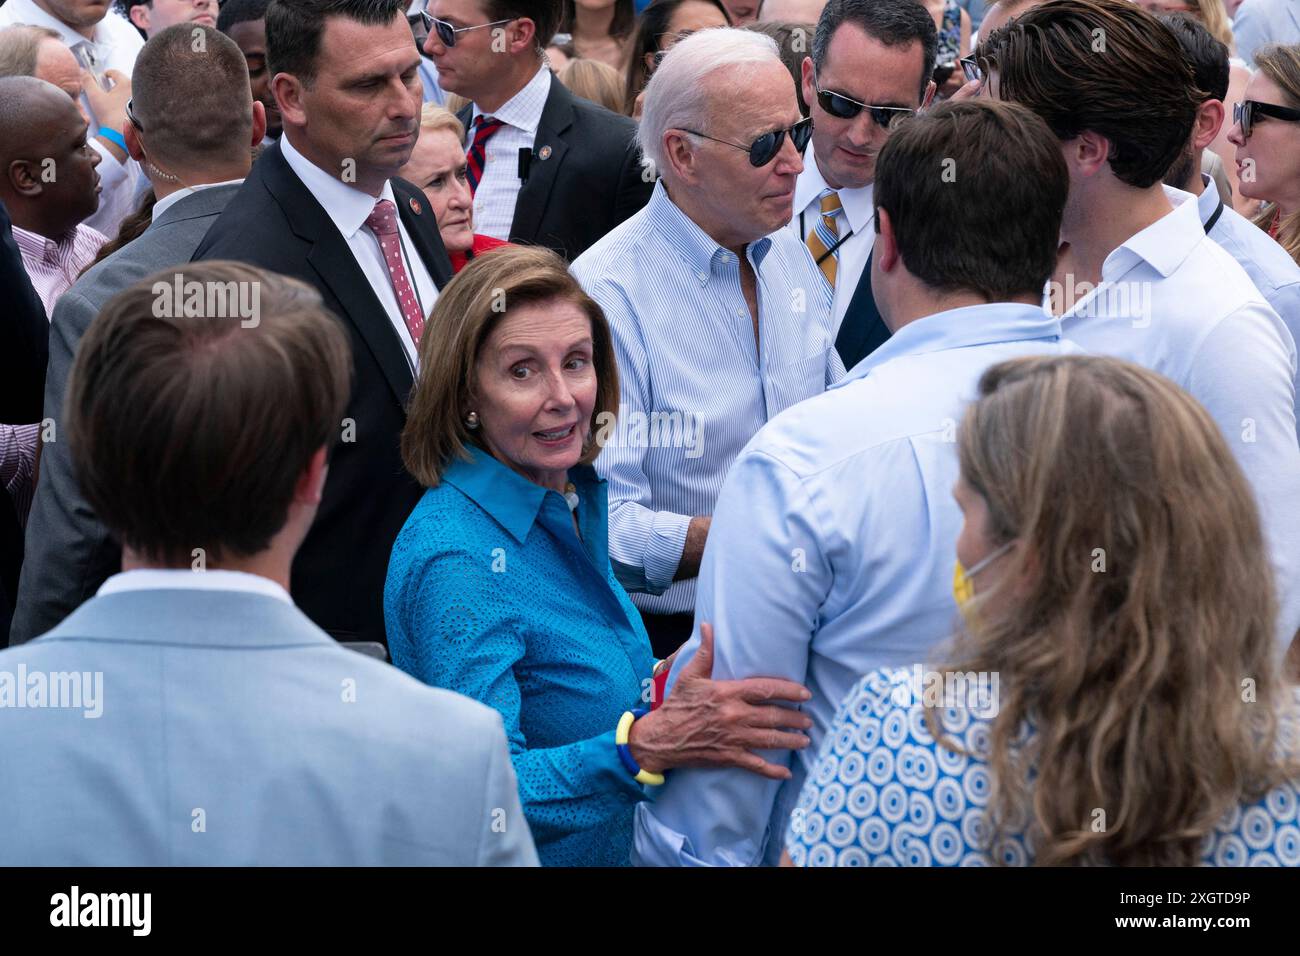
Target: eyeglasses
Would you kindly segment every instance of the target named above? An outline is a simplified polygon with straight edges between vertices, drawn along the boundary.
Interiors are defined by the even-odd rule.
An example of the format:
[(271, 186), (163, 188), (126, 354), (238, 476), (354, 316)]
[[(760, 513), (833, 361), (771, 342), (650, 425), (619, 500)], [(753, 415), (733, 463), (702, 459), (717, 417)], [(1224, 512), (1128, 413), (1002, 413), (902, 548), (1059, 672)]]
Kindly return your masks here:
[(455, 47), (457, 34), (511, 22), (517, 18), (512, 17), (477, 25), (465, 27), (457, 27), (447, 21), (433, 17), (424, 10), (420, 10), (420, 16), (427, 22), (428, 28), (435, 31), (438, 38), (442, 45), (448, 48)]
[(884, 129), (888, 129), (894, 120), (912, 115), (916, 111), (909, 108), (865, 104), (837, 92), (819, 89), (817, 91), (817, 100), (821, 108), (832, 116), (842, 119), (854, 119), (864, 110), (868, 110), (874, 123)]
[(1267, 116), (1294, 122), (1300, 121), (1300, 110), (1251, 100), (1242, 101), (1233, 105), (1233, 121), (1241, 125), (1243, 139), (1247, 139), (1251, 136), (1253, 124), (1258, 116)]
[(963, 70), (964, 75), (967, 82), (983, 82), (983, 73), (975, 57), (972, 55), (960, 59), (959, 62)]
[(683, 132), (748, 152), (750, 164), (755, 168), (764, 166), (773, 160), (781, 148), (788, 132), (797, 152), (802, 153), (807, 146), (813, 130), (811, 118), (804, 118), (788, 128), (767, 132), (755, 139), (751, 145), (746, 146), (715, 138), (693, 130), (682, 128)]
[(133, 113), (133, 98), (127, 100), (125, 108), (125, 113), (128, 120), (139, 132), (144, 132), (143, 127)]

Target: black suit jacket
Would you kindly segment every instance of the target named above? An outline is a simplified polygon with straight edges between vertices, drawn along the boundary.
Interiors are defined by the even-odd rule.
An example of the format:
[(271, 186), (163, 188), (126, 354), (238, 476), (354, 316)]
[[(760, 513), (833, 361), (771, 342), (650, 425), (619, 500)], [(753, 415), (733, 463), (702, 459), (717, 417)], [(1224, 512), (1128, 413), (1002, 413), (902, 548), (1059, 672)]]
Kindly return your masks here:
[[(194, 254), (194, 260), (223, 258), (245, 261), (301, 280), (316, 288), (350, 334), (353, 357), (353, 388), (334, 450), (318, 515), (294, 562), (290, 587), (296, 604), (336, 640), (386, 642), (383, 617), (383, 591), (391, 546), (422, 490), (404, 469), (400, 454), (400, 437), (413, 376), (397, 333), (348, 246), (321, 205), (289, 166), (277, 143), (261, 155), (241, 189), (207, 233)], [(451, 276), (451, 267), (428, 202), (414, 185), (396, 178), (391, 180), (401, 221), (436, 285), (441, 289)]]
[[(654, 177), (643, 173), (636, 141), (636, 123), (573, 94), (552, 74), (550, 89), (539, 123), (527, 176), (519, 191), (510, 236), (512, 242), (549, 247), (571, 261), (647, 203), (653, 189)], [(472, 106), (466, 106), (458, 116), (468, 130), (472, 117)]]

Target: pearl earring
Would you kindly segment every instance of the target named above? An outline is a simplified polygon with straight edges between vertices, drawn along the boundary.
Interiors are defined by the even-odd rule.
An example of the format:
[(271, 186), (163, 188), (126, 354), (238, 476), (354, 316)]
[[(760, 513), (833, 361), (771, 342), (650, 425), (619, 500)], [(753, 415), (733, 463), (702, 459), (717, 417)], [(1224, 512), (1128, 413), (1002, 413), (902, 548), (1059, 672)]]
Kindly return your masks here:
[(479, 417), (475, 411), (470, 411), (466, 418), (465, 423), (468, 428), (472, 430), (479, 428)]

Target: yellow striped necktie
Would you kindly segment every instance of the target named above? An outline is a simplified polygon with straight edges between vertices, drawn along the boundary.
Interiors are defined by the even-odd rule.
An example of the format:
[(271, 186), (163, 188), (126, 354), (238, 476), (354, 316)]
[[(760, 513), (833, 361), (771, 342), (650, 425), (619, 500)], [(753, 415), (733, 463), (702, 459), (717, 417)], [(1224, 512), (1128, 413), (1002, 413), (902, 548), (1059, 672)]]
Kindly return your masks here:
[(838, 247), (834, 248), (838, 240), (837, 218), (843, 213), (840, 199), (837, 192), (829, 190), (820, 199), (820, 215), (814, 227), (807, 236), (806, 243), (825, 278), (833, 290), (835, 286), (838, 258)]

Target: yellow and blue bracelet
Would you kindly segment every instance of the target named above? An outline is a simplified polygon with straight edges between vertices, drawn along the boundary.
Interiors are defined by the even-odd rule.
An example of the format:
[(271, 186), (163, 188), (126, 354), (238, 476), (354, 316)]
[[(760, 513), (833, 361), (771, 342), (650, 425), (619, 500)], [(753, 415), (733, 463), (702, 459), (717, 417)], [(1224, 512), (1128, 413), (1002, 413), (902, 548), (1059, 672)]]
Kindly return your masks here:
[(617, 726), (615, 743), (620, 759), (625, 767), (638, 783), (655, 786), (662, 785), (665, 779), (663, 774), (649, 772), (641, 768), (632, 756), (628, 744), (630, 729), (635, 720), (646, 715), (649, 711), (646, 707), (624, 712)]

